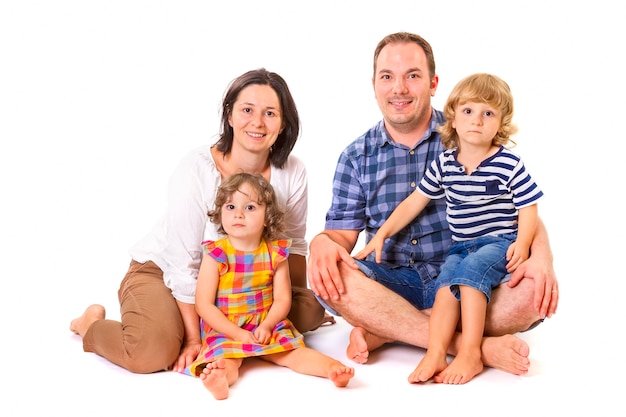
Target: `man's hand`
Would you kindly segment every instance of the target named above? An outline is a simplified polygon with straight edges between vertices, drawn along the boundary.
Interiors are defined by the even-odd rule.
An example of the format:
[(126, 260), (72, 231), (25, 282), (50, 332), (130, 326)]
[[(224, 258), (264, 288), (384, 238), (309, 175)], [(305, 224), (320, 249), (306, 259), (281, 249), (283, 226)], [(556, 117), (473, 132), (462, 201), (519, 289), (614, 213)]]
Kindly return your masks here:
[[(331, 299), (338, 300), (344, 291), (343, 281), (341, 276), (337, 267), (338, 262), (344, 262), (354, 269), (358, 269), (357, 264), (345, 248), (331, 239), (329, 235), (322, 233), (312, 239), (310, 246), (310, 253), (308, 259), (307, 273), (309, 285), (313, 292), (325, 300)], [(357, 232), (355, 236), (359, 236)]]
[(513, 273), (507, 285), (514, 288), (522, 279), (528, 278), (534, 280), (534, 301), (533, 299), (534, 308), (538, 311), (541, 318), (551, 317), (556, 312), (559, 298), (558, 283), (553, 269), (552, 262), (536, 256), (531, 257), (520, 265)]

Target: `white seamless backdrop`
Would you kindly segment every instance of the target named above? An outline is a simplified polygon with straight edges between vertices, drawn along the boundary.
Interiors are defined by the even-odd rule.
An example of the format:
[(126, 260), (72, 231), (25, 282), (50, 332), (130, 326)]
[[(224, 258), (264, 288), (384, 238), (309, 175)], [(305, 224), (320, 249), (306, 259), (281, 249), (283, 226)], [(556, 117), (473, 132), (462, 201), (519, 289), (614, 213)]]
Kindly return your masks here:
[[(330, 415), (410, 412), (526, 415), (571, 414), (624, 415), (613, 380), (624, 374), (624, 360), (618, 349), (624, 281), (616, 241), (624, 232), (618, 196), (622, 187), (615, 159), (623, 157), (624, 65), (618, 56), (625, 34), (615, 2), (551, 1), (502, 2), (492, 1), (365, 1), (271, 2), (133, 1), (32, 1), (0, 2), (0, 175), (2, 198), (0, 209), (1, 268), (5, 300), (0, 306), (5, 366), (0, 415), (171, 415), (182, 412), (201, 415), (242, 411), (263, 415), (303, 411)], [(539, 211), (549, 229), (562, 296), (557, 316), (522, 337), (531, 344), (531, 375), (517, 378), (491, 369), (465, 386), (411, 386), (405, 381), (424, 351), (400, 345), (383, 349), (371, 364), (356, 367), (356, 375), (348, 390), (336, 390), (326, 382), (252, 361), (228, 400), (216, 403), (196, 379), (168, 373), (136, 376), (82, 351), (80, 339), (69, 331), (70, 320), (93, 302), (105, 304), (110, 318), (119, 318), (116, 291), (129, 262), (127, 250), (151, 227), (164, 210), (166, 184), (174, 167), (189, 149), (215, 141), (219, 125), (219, 105), (228, 82), (243, 72), (260, 66), (282, 74), (292, 89), (302, 118), (302, 134), (294, 152), (308, 163), (310, 200), (308, 238), (322, 229), (331, 194), (331, 182), (337, 155), (347, 144), (380, 119), (371, 84), (373, 50), (382, 36), (402, 29), (423, 35), (434, 48), (440, 82), (433, 104), (440, 109), (456, 81), (473, 72), (493, 72), (507, 81), (515, 94), (518, 152), (545, 193)], [(339, 324), (307, 335), (308, 344), (343, 360), (350, 326), (339, 319)]]

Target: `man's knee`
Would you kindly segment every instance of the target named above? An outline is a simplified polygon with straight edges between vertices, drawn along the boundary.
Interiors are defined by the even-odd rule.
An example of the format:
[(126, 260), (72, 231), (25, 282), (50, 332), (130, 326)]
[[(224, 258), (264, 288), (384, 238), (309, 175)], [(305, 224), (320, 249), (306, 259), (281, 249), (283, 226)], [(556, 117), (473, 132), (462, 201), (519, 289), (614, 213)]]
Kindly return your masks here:
[(524, 279), (516, 286), (511, 288), (506, 284), (502, 284), (492, 291), (492, 297), (487, 310), (487, 317), (485, 331), (486, 334), (496, 336), (506, 334), (510, 334), (530, 330), (540, 323), (537, 323), (540, 318), (537, 310), (534, 306), (534, 285), (533, 281), (529, 279)]

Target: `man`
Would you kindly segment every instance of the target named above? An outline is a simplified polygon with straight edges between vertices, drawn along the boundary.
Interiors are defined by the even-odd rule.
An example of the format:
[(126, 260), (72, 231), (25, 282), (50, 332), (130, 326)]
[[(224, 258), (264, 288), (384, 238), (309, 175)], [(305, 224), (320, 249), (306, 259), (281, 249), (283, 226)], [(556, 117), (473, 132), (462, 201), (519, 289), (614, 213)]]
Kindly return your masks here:
[[(366, 261), (356, 261), (350, 255), (362, 230), (369, 239), (389, 216), (395, 207), (414, 190), (433, 159), (444, 150), (436, 127), (444, 122), (443, 114), (430, 106), (438, 85), (434, 57), (430, 45), (418, 35), (402, 32), (386, 36), (378, 45), (374, 54), (373, 88), (383, 119), (351, 144), (340, 155), (335, 174), (332, 203), (326, 217), (326, 229), (311, 240), (308, 267), (309, 286), (328, 310), (341, 316), (353, 326), (347, 351), (348, 357), (358, 363), (366, 363), (369, 352), (387, 343), (397, 341), (424, 348), (428, 346), (429, 313), (434, 299), (434, 282), (451, 241), (443, 199), (433, 200), (413, 222), (387, 242), (381, 263), (376, 263), (371, 255)], [(558, 286), (552, 266), (552, 256), (544, 224), (539, 220), (531, 249), (531, 257), (494, 290), (487, 312), (484, 337), (481, 349), (484, 365), (519, 375), (527, 373), (530, 364), (528, 344), (513, 334), (531, 328), (556, 312), (558, 301)], [(457, 333), (450, 347), (450, 354), (456, 355), (461, 335)]]

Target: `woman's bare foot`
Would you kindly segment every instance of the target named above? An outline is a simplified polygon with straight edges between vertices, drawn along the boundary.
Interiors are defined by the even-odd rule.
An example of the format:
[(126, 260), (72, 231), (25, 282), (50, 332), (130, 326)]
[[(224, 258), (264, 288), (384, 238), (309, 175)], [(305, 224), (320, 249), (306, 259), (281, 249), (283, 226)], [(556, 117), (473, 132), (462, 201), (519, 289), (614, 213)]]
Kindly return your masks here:
[(226, 367), (224, 359), (219, 359), (206, 365), (202, 372), (199, 376), (203, 384), (212, 394), (216, 400), (222, 400), (227, 398), (229, 394), (229, 386), (226, 374)]
[(380, 337), (368, 332), (363, 328), (359, 327), (354, 327), (350, 334), (350, 341), (346, 351), (346, 354), (348, 358), (359, 364), (365, 364), (368, 360), (369, 352), (378, 348), (389, 341), (388, 340)]
[(419, 383), (428, 381), (436, 374), (442, 371), (448, 367), (447, 358), (447, 354), (440, 355), (428, 350), (413, 372), (409, 375), (408, 380), (411, 383)]
[(482, 372), (483, 368), (483, 364), (481, 357), (480, 350), (476, 349), (476, 352), (466, 352), (458, 354), (447, 367), (434, 377), (434, 381), (437, 383), (452, 384), (464, 384), (470, 380), (475, 376)]
[(346, 366), (340, 363), (339, 366), (335, 367), (328, 374), (328, 378), (334, 383), (336, 387), (346, 387), (354, 375), (354, 369)]
[(529, 353), (529, 348), (526, 342), (516, 336), (509, 334), (497, 337), (488, 337), (484, 339), (481, 347), (482, 355), (482, 362), (487, 366), (517, 375), (522, 375), (527, 374), (530, 366)]
[(94, 304), (89, 306), (81, 316), (71, 321), (70, 328), (71, 331), (83, 337), (89, 328), (95, 321), (104, 319), (106, 314), (105, 309), (102, 305)]

